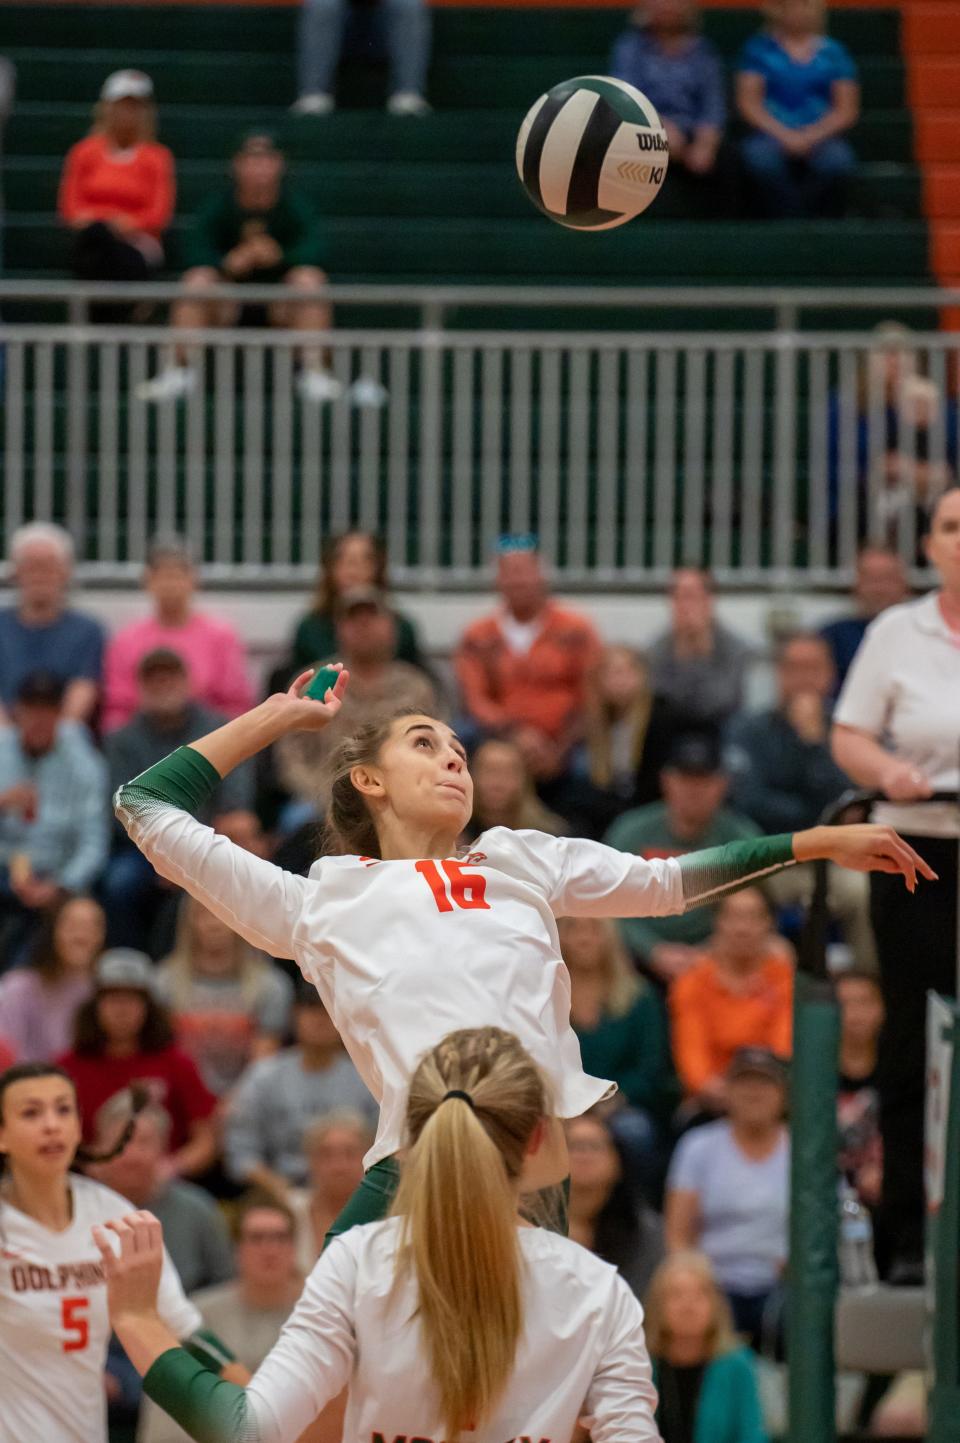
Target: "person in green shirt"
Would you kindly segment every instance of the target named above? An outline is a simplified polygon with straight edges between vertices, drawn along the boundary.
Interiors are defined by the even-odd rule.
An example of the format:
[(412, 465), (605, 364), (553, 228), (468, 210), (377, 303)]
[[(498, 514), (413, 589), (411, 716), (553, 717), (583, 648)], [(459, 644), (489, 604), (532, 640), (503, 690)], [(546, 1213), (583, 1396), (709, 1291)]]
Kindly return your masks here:
[[(321, 228), (311, 207), (287, 180), (285, 156), (269, 133), (257, 131), (245, 135), (232, 159), (232, 184), (209, 198), (198, 213), (186, 244), (188, 267), (182, 279), (185, 291), (197, 291), (221, 283), (260, 285), (283, 284), (311, 300), (278, 302), (266, 306), (266, 322), (281, 328), (314, 333), (330, 329), (332, 309), (320, 294), (328, 279), (322, 266), (324, 243)], [(178, 348), (172, 364), (136, 389), (140, 399), (157, 402), (175, 400), (190, 393), (198, 383), (197, 371), (182, 348)], [(206, 300), (187, 295), (172, 307), (173, 326), (200, 329), (237, 324), (243, 309), (238, 303)], [(303, 400), (315, 402), (334, 401), (342, 394), (342, 385), (326, 369), (322, 347), (303, 345), (297, 386)]]
[[(336, 611), (343, 592), (371, 586), (384, 593), (389, 591), (386, 548), (381, 538), (362, 530), (353, 530), (329, 538), (324, 547), (311, 607), (298, 621), (291, 646), (289, 672), (293, 674), (337, 656)], [(413, 620), (401, 613), (393, 611), (396, 628), (396, 659), (417, 667), (431, 676)]]
[[(722, 769), (719, 744), (712, 733), (692, 733), (676, 737), (660, 775), (663, 800), (624, 812), (608, 830), (603, 840), (610, 846), (649, 859), (679, 856), (695, 850), (753, 838), (760, 834), (754, 822), (723, 805), (729, 783)], [(700, 907), (681, 916), (630, 918), (619, 923), (625, 943), (662, 981), (668, 982), (687, 968), (712, 931), (713, 908)]]

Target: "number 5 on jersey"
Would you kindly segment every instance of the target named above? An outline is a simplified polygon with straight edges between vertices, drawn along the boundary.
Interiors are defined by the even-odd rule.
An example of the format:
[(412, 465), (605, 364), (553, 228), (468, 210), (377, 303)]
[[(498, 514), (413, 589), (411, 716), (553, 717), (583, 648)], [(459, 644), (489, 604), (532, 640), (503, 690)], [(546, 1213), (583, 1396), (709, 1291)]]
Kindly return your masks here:
[(415, 862), (415, 869), (427, 882), (439, 912), (452, 912), (456, 907), (465, 910), (479, 909), (490, 910), (490, 905), (485, 899), (486, 880), (481, 874), (468, 872), (455, 860), (445, 860), (439, 863), (429, 859)]
[(64, 1352), (82, 1351), (87, 1347), (89, 1340), (89, 1320), (87, 1314), (90, 1300), (86, 1297), (64, 1297), (61, 1301), (61, 1323), (65, 1334), (62, 1346)]

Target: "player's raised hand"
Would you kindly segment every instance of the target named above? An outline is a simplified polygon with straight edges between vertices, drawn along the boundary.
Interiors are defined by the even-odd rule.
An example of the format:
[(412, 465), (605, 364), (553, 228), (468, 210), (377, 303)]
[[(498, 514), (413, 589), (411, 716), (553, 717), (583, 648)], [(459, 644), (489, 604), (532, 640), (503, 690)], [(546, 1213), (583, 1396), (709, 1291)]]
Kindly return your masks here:
[(340, 662), (333, 664), (327, 669), (339, 673), (333, 686), (327, 689), (322, 700), (305, 694), (316, 674), (315, 668), (304, 671), (293, 682), (282, 699), (284, 728), (293, 731), (314, 731), (321, 730), (332, 722), (338, 713), (349, 682), (349, 673)]
[(892, 827), (875, 824), (856, 824), (841, 826), (818, 826), (794, 835), (794, 854), (798, 861), (826, 859), (848, 869), (863, 872), (876, 871), (902, 875), (909, 891), (914, 892), (918, 877), (937, 881), (937, 875), (924, 860)]
[[(94, 1240), (99, 1250), (106, 1280), (108, 1306), (111, 1323), (115, 1328), (121, 1319), (127, 1317), (153, 1317), (156, 1313), (158, 1293), (163, 1262), (162, 1224), (148, 1211), (137, 1211), (92, 1228)], [(119, 1252), (108, 1235), (111, 1231), (119, 1241)]]

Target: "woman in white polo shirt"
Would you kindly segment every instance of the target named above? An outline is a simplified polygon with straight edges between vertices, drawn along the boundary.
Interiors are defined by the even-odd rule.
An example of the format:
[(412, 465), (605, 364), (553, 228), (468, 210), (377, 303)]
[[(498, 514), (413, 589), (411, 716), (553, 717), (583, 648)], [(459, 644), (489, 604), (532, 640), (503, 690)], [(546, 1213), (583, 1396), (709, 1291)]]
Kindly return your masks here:
[(835, 761), (857, 784), (880, 790), (888, 799), (875, 818), (898, 828), (939, 874), (939, 882), (915, 896), (891, 887), (889, 877), (871, 877), (871, 909), (886, 1005), (886, 1023), (881, 1042), (879, 1068), (884, 1159), (883, 1223), (895, 1267), (905, 1280), (921, 1262), (923, 1219), (922, 1167), (926, 990), (952, 994), (956, 990), (958, 805), (926, 802), (932, 793), (957, 790), (960, 775), (960, 488), (944, 492), (932, 515), (926, 545), (928, 559), (939, 574), (941, 587), (916, 600), (888, 609), (871, 624), (853, 662), (835, 710), (832, 744)]
[(190, 1356), (156, 1312), (162, 1250), (161, 1225), (148, 1213), (136, 1213), (106, 1224), (121, 1239), (118, 1257), (104, 1228), (94, 1229), (107, 1280), (111, 1321), (148, 1394), (193, 1437), (225, 1443), (292, 1443), (346, 1384), (348, 1388), (345, 1439), (457, 1439), (468, 1430), (477, 1443), (570, 1439), (581, 1415), (588, 1415), (593, 1443), (659, 1443), (651, 1369), (643, 1332), (641, 1307), (613, 1267), (564, 1237), (523, 1223), (518, 1213), (523, 1159), (542, 1144), (551, 1107), (544, 1077), (514, 1035), (493, 1027), (452, 1032), (424, 1056), (411, 1080), (404, 1114), (410, 1145), (392, 1217), (337, 1237), (317, 1263), (277, 1343), (246, 1388), (220, 1381)]

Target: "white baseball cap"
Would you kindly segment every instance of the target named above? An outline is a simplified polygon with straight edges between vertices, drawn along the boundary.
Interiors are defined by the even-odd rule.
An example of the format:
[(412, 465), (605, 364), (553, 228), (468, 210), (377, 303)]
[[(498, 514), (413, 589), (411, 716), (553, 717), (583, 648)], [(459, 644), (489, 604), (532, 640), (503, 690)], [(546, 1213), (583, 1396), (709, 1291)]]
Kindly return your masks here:
[(152, 98), (154, 92), (152, 81), (144, 72), (132, 68), (114, 72), (107, 77), (101, 89), (100, 100), (111, 102), (126, 98), (140, 99), (144, 100)]

